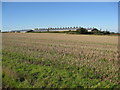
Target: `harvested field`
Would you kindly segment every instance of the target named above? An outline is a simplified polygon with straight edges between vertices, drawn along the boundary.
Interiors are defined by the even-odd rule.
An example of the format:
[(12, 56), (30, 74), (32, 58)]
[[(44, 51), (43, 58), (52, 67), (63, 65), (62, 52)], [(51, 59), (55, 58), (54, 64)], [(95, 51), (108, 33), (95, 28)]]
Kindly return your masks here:
[(118, 84), (120, 83), (118, 79), (119, 70), (118, 59), (118, 37), (116, 36), (111, 36), (89, 35), (73, 35), (69, 34), (47, 33), (3, 33), (2, 51), (3, 55), (3, 76), (2, 74), (3, 82), (3, 87), (8, 88), (6, 87), (15, 88), (116, 88), (120, 87)]

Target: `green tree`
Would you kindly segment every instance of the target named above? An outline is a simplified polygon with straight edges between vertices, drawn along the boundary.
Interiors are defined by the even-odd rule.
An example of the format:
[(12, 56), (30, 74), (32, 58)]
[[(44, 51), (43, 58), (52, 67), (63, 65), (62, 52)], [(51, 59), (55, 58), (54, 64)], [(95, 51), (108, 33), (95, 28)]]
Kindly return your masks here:
[(102, 33), (105, 35), (109, 35), (111, 33), (108, 31), (103, 31)]
[(81, 34), (87, 34), (88, 32), (88, 30), (84, 28), (81, 28), (77, 29), (77, 32)]

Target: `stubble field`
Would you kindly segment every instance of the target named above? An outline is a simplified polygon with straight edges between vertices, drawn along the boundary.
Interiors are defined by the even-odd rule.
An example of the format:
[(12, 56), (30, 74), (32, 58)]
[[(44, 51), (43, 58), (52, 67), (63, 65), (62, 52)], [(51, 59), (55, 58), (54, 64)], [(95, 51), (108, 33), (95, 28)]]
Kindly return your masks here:
[(72, 35), (68, 34), (46, 33), (3, 33), (2, 36), (2, 50), (3, 58), (2, 56), (3, 73), (2, 77), (3, 81), (3, 87), (5, 88), (9, 87), (10, 88), (119, 88), (120, 86), (118, 84), (120, 83), (118, 79), (119, 72), (118, 57), (118, 37), (116, 36), (108, 36), (86, 35)]

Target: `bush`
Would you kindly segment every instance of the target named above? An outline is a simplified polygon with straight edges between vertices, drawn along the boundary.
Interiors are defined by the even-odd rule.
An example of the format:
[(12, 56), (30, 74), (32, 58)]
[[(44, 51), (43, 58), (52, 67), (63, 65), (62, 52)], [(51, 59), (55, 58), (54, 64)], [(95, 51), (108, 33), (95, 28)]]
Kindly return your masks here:
[(108, 31), (105, 31), (101, 32), (105, 35), (107, 35), (111, 33)]
[(92, 33), (91, 31), (92, 34), (103, 35), (107, 35), (111, 33), (108, 31), (101, 31), (96, 28), (92, 29)]

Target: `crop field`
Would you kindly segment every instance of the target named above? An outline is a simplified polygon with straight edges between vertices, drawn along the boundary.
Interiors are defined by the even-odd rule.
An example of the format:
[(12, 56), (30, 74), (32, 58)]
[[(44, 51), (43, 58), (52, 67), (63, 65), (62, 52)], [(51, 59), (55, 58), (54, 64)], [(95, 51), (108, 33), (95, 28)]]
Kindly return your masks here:
[(4, 88), (120, 88), (119, 84), (120, 82), (119, 77), (118, 79), (119, 74), (118, 55), (118, 37), (116, 36), (110, 36), (88, 35), (73, 35), (69, 34), (51, 33), (3, 33), (2, 36), (2, 67), (3, 71), (2, 76), (2, 83)]

